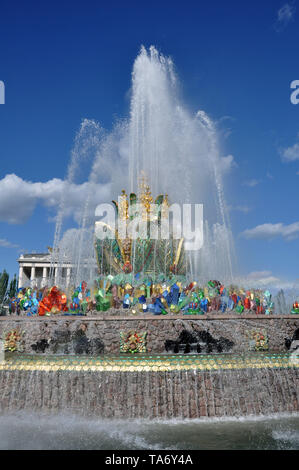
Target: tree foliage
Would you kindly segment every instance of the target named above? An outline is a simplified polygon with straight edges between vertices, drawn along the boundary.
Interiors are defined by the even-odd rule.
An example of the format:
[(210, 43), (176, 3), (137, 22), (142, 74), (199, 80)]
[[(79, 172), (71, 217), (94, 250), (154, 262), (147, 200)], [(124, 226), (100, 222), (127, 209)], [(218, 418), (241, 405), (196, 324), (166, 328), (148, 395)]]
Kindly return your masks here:
[(9, 287), (8, 292), (7, 294), (10, 299), (14, 297), (15, 297), (17, 290), (17, 282), (16, 273), (11, 281)]
[(4, 301), (6, 296), (8, 284), (9, 278), (9, 274), (8, 274), (5, 269), (1, 274), (0, 272), (0, 304), (3, 304)]

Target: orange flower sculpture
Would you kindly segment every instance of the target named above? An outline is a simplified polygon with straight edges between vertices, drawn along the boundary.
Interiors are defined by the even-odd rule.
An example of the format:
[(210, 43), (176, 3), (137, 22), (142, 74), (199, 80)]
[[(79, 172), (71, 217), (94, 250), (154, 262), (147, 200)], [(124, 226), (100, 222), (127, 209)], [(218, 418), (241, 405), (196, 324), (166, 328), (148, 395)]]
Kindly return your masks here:
[(38, 312), (39, 316), (43, 316), (47, 314), (53, 313), (54, 314), (60, 312), (64, 312), (68, 311), (67, 302), (67, 296), (62, 292), (55, 286), (50, 289), (50, 290), (46, 296), (39, 302), (39, 307)]

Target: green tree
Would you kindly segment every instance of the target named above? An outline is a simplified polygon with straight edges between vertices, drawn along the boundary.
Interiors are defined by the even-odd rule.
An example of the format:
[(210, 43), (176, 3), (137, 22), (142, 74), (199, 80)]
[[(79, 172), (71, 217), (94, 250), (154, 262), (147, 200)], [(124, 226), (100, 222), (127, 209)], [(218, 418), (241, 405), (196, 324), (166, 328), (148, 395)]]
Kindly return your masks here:
[(6, 295), (9, 278), (9, 276), (5, 269), (0, 275), (0, 304), (2, 305), (5, 299)]
[(8, 298), (12, 298), (15, 297), (17, 290), (17, 281), (16, 274), (15, 274), (13, 279), (11, 280), (8, 291)]

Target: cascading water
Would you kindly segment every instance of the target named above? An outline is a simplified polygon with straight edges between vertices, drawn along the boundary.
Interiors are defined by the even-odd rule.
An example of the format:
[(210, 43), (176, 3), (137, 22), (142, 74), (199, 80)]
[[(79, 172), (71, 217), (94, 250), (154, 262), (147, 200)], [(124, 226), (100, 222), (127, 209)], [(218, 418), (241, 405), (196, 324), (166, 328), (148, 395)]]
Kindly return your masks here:
[[(106, 133), (93, 121), (84, 121), (77, 136), (68, 172), (67, 180), (71, 185), (75, 180), (75, 173), (92, 160), (90, 173), (86, 180), (87, 190), (85, 199), (78, 208), (78, 228), (72, 231), (67, 231), (61, 239), (63, 221), (68, 217), (68, 206), (63, 199), (58, 212), (55, 234), (53, 254), (53, 265), (58, 262), (58, 279), (63, 285), (62, 267), (67, 259), (73, 266), (71, 278), (72, 283), (77, 284), (86, 277), (93, 277), (86, 272), (91, 259), (95, 265), (93, 241), (94, 219), (94, 210), (97, 204), (115, 199), (123, 187), (136, 192), (139, 176), (142, 171), (147, 175), (153, 195), (168, 193), (170, 202), (181, 203), (203, 204), (204, 218), (204, 244), (200, 251), (189, 252), (190, 275), (204, 280), (213, 278), (228, 282), (232, 280), (233, 273), (232, 260), (233, 245), (226, 206), (223, 194), (222, 173), (224, 162), (220, 155), (217, 139), (217, 132), (213, 123), (202, 110), (192, 115), (182, 103), (179, 97), (177, 81), (172, 61), (161, 54), (152, 46), (147, 51), (143, 46), (135, 61), (132, 76), (132, 94), (129, 119), (117, 123), (112, 132)], [(99, 199), (95, 200), (95, 187), (105, 188)]]

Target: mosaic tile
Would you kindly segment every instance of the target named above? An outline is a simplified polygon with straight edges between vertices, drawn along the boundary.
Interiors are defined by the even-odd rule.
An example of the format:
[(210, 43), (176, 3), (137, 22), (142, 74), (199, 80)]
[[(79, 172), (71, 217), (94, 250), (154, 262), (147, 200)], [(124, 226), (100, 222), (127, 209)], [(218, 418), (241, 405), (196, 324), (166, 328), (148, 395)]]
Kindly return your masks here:
[(177, 355), (165, 355), (149, 356), (145, 355), (130, 357), (132, 356), (101, 356), (92, 358), (79, 356), (56, 356), (58, 357), (19, 355), (9, 357), (4, 363), (0, 364), (0, 370), (32, 370), (55, 371), (61, 370), (68, 371), (127, 371), (131, 372), (138, 371), (196, 370), (244, 369), (245, 368), (257, 369), (262, 368), (282, 368), (299, 367), (299, 364), (290, 363), (290, 354), (265, 354), (255, 353), (255, 354), (235, 356), (236, 355), (208, 355), (204, 356), (198, 355), (191, 356)]

